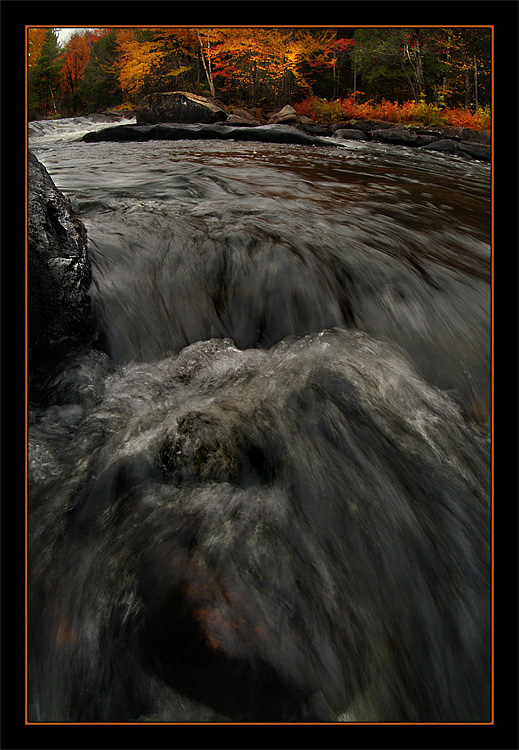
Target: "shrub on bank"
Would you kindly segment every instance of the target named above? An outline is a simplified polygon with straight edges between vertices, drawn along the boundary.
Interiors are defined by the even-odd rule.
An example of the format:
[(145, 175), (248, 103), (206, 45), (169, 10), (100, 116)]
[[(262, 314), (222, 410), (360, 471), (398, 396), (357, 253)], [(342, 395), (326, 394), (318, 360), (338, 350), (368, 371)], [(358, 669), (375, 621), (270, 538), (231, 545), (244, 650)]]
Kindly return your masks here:
[(389, 101), (385, 99), (378, 103), (371, 100), (362, 103), (357, 100), (357, 91), (348, 97), (331, 101), (315, 97), (308, 97), (299, 103), (293, 105), (299, 117), (305, 115), (324, 124), (329, 125), (342, 120), (355, 119), (376, 119), (406, 125), (422, 125), (426, 126), (445, 125), (469, 128), (475, 130), (489, 130), (491, 126), (491, 113), (489, 107), (479, 109), (474, 113), (467, 109), (459, 108), (442, 107), (435, 104), (428, 104), (423, 101), (410, 100), (402, 103)]

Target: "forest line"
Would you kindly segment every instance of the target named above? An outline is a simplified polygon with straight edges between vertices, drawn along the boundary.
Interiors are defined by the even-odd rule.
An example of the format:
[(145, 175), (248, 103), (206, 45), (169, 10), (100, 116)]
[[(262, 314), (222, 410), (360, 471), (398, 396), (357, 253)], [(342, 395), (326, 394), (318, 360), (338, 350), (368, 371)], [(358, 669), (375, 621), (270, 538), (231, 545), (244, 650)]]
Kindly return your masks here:
[(228, 106), (248, 108), (259, 118), (281, 106), (291, 103), (298, 112), (321, 122), (370, 117), (404, 123), (446, 124), (483, 129), (490, 129), (492, 88), (492, 43), (490, 27), (273, 28), (241, 27), (193, 28), (184, 27), (83, 29), (74, 33), (64, 45), (59, 43), (56, 28), (28, 28), (27, 47), (28, 56), (27, 81), (29, 119), (83, 115), (107, 110), (132, 111), (147, 93), (180, 90), (216, 98)]

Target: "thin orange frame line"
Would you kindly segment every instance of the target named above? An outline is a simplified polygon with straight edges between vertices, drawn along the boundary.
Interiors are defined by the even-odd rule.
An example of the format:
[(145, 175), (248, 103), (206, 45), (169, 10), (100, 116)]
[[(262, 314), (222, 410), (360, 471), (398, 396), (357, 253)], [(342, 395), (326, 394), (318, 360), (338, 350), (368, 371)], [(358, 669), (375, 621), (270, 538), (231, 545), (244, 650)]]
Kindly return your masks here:
[[(338, 25), (332, 28), (491, 28), (491, 59), (492, 59), (491, 83), (492, 114), (491, 152), (491, 633), (492, 637), (491, 684), (491, 722), (28, 722), (28, 674), (27, 674), (27, 653), (28, 653), (28, 273), (27, 273), (27, 258), (28, 258), (28, 31), (30, 28), (148, 28), (134, 25), (78, 26), (65, 25), (63, 27), (37, 24), (25, 26), (25, 724), (29, 726), (61, 725), (464, 725), (489, 726), (494, 724), (494, 25), (472, 24), (450, 26), (445, 24), (367, 25)], [(330, 28), (329, 26), (305, 24), (305, 25), (280, 26), (281, 25), (262, 24), (260, 25), (212, 25), (211, 28)], [(192, 25), (184, 24), (178, 26), (160, 24), (149, 28), (190, 28)], [(210, 28), (207, 26), (199, 26), (199, 28)]]

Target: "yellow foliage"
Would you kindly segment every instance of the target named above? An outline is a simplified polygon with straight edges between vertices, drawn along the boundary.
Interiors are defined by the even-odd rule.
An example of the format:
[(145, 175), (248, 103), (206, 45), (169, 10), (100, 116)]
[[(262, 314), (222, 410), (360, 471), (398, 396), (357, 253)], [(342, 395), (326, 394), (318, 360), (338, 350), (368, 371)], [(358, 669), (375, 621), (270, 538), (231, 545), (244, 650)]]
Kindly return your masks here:
[(33, 67), (36, 65), (41, 54), (45, 36), (50, 27), (42, 27), (38, 28), (28, 28), (28, 63), (29, 67)]

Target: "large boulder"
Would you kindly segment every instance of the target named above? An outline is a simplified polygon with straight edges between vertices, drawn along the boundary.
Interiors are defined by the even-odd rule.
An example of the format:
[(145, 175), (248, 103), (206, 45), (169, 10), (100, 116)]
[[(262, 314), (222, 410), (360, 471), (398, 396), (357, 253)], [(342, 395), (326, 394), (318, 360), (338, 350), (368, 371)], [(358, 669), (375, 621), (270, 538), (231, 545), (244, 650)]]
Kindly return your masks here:
[(46, 169), (30, 151), (28, 157), (28, 336), (29, 370), (37, 365), (35, 357), (38, 352), (46, 355), (49, 348), (66, 340), (83, 341), (92, 336), (93, 328), (90, 300), (88, 291), (91, 280), (91, 268), (87, 253), (87, 237), (85, 227), (73, 212), (70, 202), (56, 187)]
[(228, 116), (221, 105), (207, 98), (186, 92), (177, 91), (148, 94), (142, 101), (136, 117), (138, 124), (166, 122), (189, 123), (212, 123), (224, 121)]

